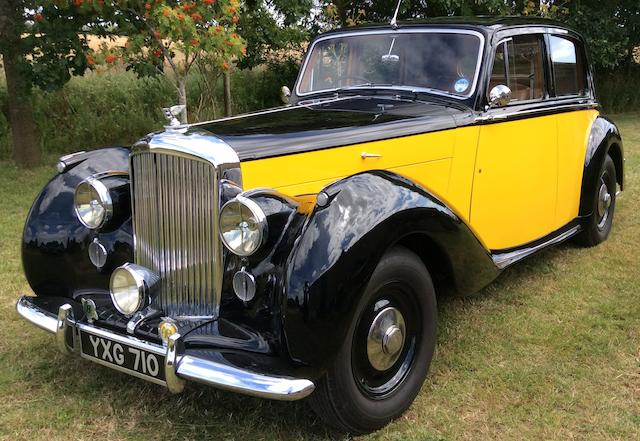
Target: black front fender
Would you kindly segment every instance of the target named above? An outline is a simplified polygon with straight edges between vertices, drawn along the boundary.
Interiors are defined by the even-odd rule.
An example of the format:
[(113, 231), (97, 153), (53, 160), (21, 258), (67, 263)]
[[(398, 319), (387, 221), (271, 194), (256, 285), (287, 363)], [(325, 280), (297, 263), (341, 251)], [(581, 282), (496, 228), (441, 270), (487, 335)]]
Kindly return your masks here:
[[(28, 215), (23, 232), (22, 258), (25, 275), (33, 290), (38, 296), (62, 296), (73, 297), (87, 291), (108, 293), (109, 276), (114, 268), (133, 259), (133, 241), (129, 205), (129, 201), (114, 201), (114, 206), (125, 206), (124, 212), (115, 219), (117, 225), (97, 232), (90, 230), (81, 224), (74, 211), (74, 194), (76, 186), (87, 177), (112, 172), (119, 185), (127, 188), (121, 192), (128, 199), (128, 162), (129, 150), (125, 148), (107, 148), (86, 153), (81, 161), (51, 179), (37, 197)], [(109, 254), (106, 265), (99, 270), (91, 262), (88, 255), (88, 245), (97, 237)]]
[(327, 197), (325, 206), (317, 205), (303, 229), (290, 256), (286, 277), (285, 331), (291, 356), (301, 362), (319, 367), (333, 358), (343, 343), (354, 315), (357, 302), (376, 266), (385, 251), (410, 235), (420, 234), (429, 238), (429, 243), (438, 248), (450, 269), (456, 289), (463, 292), (476, 291), (494, 279), (498, 272), (489, 254), (461, 219), (443, 203), (427, 191), (399, 175), (382, 171), (358, 174), (332, 184), (323, 190)]

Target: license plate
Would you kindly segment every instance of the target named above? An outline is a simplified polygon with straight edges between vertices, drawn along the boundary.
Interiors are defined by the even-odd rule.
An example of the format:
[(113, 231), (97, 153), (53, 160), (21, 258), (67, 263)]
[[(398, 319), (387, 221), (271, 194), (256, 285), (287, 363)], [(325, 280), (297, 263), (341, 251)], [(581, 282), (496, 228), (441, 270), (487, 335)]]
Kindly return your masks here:
[(165, 356), (163, 355), (132, 346), (120, 341), (117, 341), (82, 330), (79, 330), (81, 346), (81, 354), (83, 358), (86, 358), (98, 363), (159, 384), (165, 384), (165, 374), (164, 370), (165, 360)]

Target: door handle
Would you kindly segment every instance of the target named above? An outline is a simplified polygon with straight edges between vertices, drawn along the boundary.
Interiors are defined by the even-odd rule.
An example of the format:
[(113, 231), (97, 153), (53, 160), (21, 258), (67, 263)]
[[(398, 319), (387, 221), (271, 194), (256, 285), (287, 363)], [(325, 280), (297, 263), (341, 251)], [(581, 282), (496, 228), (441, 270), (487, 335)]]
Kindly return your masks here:
[(370, 153), (366, 152), (362, 152), (361, 155), (361, 157), (363, 160), (369, 158), (379, 158), (383, 156), (382, 154)]

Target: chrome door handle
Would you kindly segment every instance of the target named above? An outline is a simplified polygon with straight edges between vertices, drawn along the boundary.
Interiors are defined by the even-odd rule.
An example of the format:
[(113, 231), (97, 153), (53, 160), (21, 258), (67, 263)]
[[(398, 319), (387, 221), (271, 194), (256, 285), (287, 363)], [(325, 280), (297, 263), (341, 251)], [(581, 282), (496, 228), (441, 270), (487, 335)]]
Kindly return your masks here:
[(361, 152), (361, 157), (363, 160), (369, 158), (378, 158), (384, 156), (380, 154), (378, 154), (365, 152)]

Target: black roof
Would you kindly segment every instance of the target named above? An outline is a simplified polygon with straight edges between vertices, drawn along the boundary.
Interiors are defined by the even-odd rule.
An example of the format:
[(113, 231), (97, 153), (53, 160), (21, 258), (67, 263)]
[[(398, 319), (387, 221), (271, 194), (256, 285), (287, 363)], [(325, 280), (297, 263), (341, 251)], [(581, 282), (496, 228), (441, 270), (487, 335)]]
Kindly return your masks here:
[[(520, 16), (447, 16), (422, 19), (399, 20), (397, 25), (401, 28), (403, 27), (440, 26), (447, 26), (479, 30), (486, 34), (490, 34), (503, 28), (511, 27), (534, 26), (547, 26), (560, 28), (575, 32), (573, 29), (558, 21), (538, 17)], [(343, 32), (351, 30), (380, 29), (391, 28), (390, 23), (369, 23), (352, 27), (337, 29), (328, 33)]]

